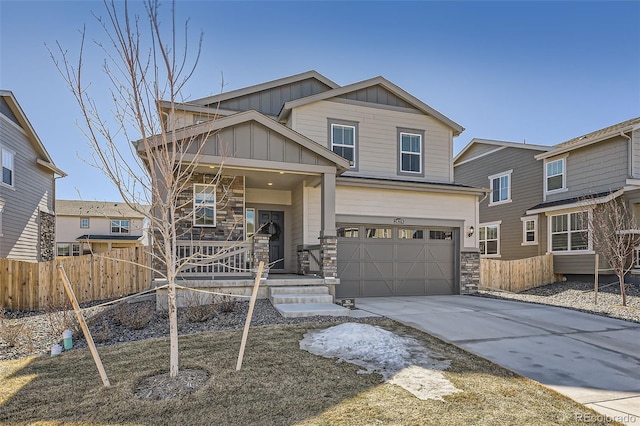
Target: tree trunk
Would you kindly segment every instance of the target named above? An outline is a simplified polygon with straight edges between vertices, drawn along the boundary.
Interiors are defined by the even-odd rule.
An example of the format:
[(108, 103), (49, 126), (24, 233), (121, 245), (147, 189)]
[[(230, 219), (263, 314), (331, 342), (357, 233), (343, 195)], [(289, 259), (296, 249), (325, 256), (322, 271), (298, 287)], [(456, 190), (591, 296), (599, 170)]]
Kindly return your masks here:
[(178, 353), (178, 324), (177, 317), (176, 294), (175, 282), (171, 279), (168, 285), (168, 308), (170, 331), (170, 377), (173, 378), (177, 377), (179, 369)]
[(624, 274), (618, 276), (619, 280), (621, 296), (622, 296), (622, 306), (626, 306), (626, 294), (624, 280)]

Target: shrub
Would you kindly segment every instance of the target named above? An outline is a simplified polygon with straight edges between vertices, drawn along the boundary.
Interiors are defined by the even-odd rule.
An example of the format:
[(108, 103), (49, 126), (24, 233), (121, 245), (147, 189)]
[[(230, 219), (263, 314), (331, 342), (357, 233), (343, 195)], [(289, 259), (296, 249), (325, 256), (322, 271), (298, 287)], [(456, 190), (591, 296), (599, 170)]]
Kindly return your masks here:
[(76, 335), (81, 334), (81, 329), (74, 312), (70, 307), (68, 302), (58, 306), (47, 303), (44, 309), (52, 335), (56, 337), (62, 338), (63, 331), (70, 330)]
[(219, 308), (220, 311), (224, 313), (230, 313), (234, 311), (236, 306), (237, 300), (231, 296), (229, 295), (219, 295), (218, 298), (217, 304)]
[(143, 303), (135, 303), (121, 302), (114, 307), (113, 316), (113, 322), (118, 325), (134, 330), (144, 329), (148, 325), (155, 313), (153, 306)]
[(26, 345), (29, 352), (33, 350), (33, 332), (31, 328), (22, 323), (9, 324), (4, 309), (0, 309), (0, 338), (10, 347), (18, 347)]
[(184, 310), (183, 310), (186, 320), (190, 322), (204, 322), (214, 317), (216, 313), (216, 304), (207, 303), (209, 298), (205, 295), (193, 292), (186, 292), (183, 299), (185, 304)]

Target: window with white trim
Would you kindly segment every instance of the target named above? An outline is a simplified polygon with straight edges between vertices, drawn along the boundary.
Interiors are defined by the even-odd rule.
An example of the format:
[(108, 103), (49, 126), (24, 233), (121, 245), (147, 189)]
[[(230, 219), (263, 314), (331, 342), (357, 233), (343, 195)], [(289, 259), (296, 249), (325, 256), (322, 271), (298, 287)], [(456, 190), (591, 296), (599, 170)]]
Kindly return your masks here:
[(13, 187), (14, 185), (15, 174), (14, 165), (14, 153), (4, 148), (1, 149), (2, 173), (2, 184)]
[(422, 134), (409, 133), (400, 131), (400, 136), (400, 172), (407, 173), (422, 174)]
[(334, 123), (330, 123), (331, 150), (335, 153), (350, 161), (352, 168), (356, 168), (356, 136), (357, 130), (355, 125), (342, 124)]
[(484, 224), (479, 226), (479, 240), (480, 254), (484, 256), (500, 256), (499, 247), (499, 234), (500, 224), (496, 223), (497, 224)]
[(575, 212), (550, 216), (550, 248), (552, 252), (562, 252), (585, 251), (589, 250), (589, 243), (590, 237), (588, 227), (588, 211)]
[(489, 176), (491, 195), (489, 205), (497, 204), (511, 201), (511, 178), (512, 170), (495, 175)]
[(127, 219), (118, 219), (116, 220), (111, 220), (111, 234), (129, 234), (130, 232), (130, 221)]
[(523, 236), (522, 245), (537, 245), (538, 243), (537, 233), (538, 227), (538, 217), (524, 217), (521, 218), (523, 229)]
[(89, 227), (89, 218), (81, 218), (80, 221), (80, 228), (84, 229), (88, 229)]
[(566, 188), (566, 184), (565, 165), (565, 158), (561, 158), (553, 161), (548, 161), (545, 166), (545, 191), (548, 192), (558, 191)]
[(193, 220), (194, 226), (204, 226), (216, 227), (216, 186), (209, 184), (194, 184), (194, 216)]
[(57, 256), (80, 256), (80, 243), (57, 243)]

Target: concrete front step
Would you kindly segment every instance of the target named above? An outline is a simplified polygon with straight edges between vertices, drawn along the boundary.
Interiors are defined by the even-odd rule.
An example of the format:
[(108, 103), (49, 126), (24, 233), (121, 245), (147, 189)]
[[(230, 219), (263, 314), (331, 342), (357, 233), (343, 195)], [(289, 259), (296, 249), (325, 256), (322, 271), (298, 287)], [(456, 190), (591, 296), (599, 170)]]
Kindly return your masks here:
[(327, 303), (331, 304), (333, 301), (333, 297), (328, 294), (277, 294), (270, 297), (272, 304), (298, 304), (321, 303)]
[(270, 295), (289, 294), (329, 294), (329, 290), (327, 286), (319, 286), (297, 286), (275, 287), (270, 287)]
[(278, 312), (285, 317), (289, 318), (298, 317), (306, 317), (319, 315), (326, 316), (350, 316), (350, 310), (348, 309), (332, 303), (289, 303), (285, 304), (272, 304)]

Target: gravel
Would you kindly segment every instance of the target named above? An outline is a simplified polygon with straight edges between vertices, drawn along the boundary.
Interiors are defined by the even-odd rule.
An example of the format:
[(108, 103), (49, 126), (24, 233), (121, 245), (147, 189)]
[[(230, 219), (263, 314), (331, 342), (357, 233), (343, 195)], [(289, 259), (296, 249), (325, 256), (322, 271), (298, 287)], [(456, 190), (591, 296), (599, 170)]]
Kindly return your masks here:
[[(518, 293), (481, 290), (474, 296), (515, 300), (563, 307), (628, 321), (640, 323), (640, 285), (630, 285), (627, 289), (627, 307), (622, 307), (618, 284), (601, 286), (598, 293), (598, 303), (594, 303), (593, 283), (583, 282), (559, 282)], [(72, 311), (54, 312), (4, 312), (4, 320), (0, 314), (0, 360), (16, 359), (32, 355), (49, 354), (53, 344), (62, 344), (62, 330), (70, 328), (73, 332), (73, 348), (87, 348), (86, 343)], [(106, 301), (97, 301), (91, 304), (83, 305), (84, 313), (97, 346), (102, 346), (168, 336), (169, 330), (167, 314), (155, 310), (155, 298), (109, 306), (95, 307)], [(179, 335), (211, 331), (241, 329), (244, 325), (248, 310), (249, 301), (238, 301), (230, 312), (226, 312), (223, 305), (196, 311), (192, 308), (178, 309)], [(301, 318), (284, 318), (276, 311), (268, 300), (257, 300), (251, 322), (251, 327), (281, 324), (297, 324), (309, 322), (375, 322), (381, 319), (375, 317), (363, 318), (320, 316)]]
[(640, 286), (636, 284), (626, 286), (627, 306), (622, 306), (622, 300), (618, 283), (608, 284), (600, 284), (597, 296), (597, 303), (595, 303), (594, 282), (558, 282), (517, 293), (512, 293), (500, 291), (491, 291), (481, 290), (474, 296), (516, 300), (526, 302), (557, 306), (633, 322), (640, 323)]
[[(53, 313), (40, 312), (5, 312), (4, 320), (0, 321), (0, 360), (16, 359), (32, 355), (50, 354), (51, 346), (55, 344), (63, 345), (62, 330), (70, 328), (73, 332), (73, 349), (87, 348), (86, 341), (72, 311)], [(169, 333), (168, 314), (164, 312), (155, 310), (155, 299), (95, 308), (83, 305), (84, 314), (97, 347), (152, 338), (167, 337)], [(246, 323), (249, 301), (237, 301), (231, 312), (225, 312), (222, 305), (198, 311), (188, 308), (178, 309), (179, 335), (211, 331), (242, 329)], [(285, 318), (276, 311), (268, 300), (257, 300), (255, 305), (251, 323), (251, 327), (282, 324), (345, 322), (347, 321), (375, 323), (380, 317), (357, 318), (349, 317), (319, 316), (296, 318)], [(19, 328), (19, 335), (14, 345), (8, 345), (7, 328)], [(194, 321), (193, 316), (201, 319), (210, 317), (202, 321)], [(104, 301), (93, 303), (96, 305)]]

